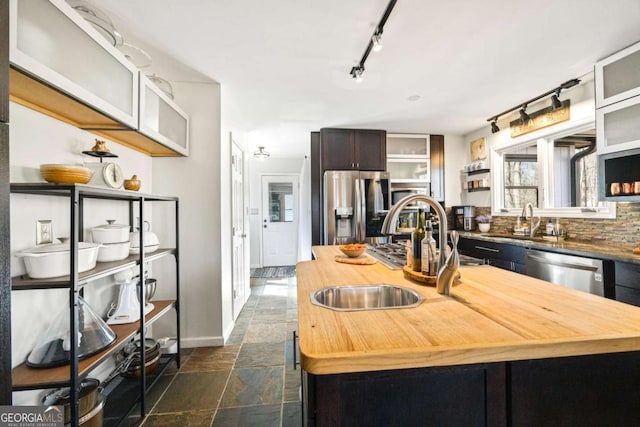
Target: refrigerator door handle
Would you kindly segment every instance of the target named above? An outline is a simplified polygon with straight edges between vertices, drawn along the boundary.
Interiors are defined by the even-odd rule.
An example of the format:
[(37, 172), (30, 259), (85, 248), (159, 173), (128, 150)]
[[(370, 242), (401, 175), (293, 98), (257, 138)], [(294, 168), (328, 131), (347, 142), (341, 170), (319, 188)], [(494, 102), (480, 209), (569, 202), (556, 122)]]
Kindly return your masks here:
[(360, 193), (360, 179), (356, 178), (354, 181), (354, 194), (355, 198), (354, 205), (354, 215), (355, 241), (360, 243), (361, 215), (361, 206), (360, 201), (362, 197)]
[(356, 179), (356, 203), (358, 214), (356, 221), (356, 239), (358, 243), (364, 243), (366, 236), (366, 216), (365, 193), (365, 187), (363, 179)]

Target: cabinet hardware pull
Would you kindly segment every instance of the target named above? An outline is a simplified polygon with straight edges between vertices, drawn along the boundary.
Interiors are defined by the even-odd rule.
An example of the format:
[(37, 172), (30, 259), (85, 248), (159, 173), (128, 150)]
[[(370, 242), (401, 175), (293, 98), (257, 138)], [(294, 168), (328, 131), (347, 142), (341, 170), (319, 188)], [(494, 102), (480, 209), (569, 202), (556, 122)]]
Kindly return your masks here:
[(292, 336), (293, 334), (293, 369), (296, 370), (299, 363), (297, 360), (297, 344), (296, 346), (298, 335), (297, 337), (296, 331), (293, 331)]
[(487, 248), (488, 247), (479, 246), (475, 246), (476, 249), (484, 250), (492, 252), (499, 253), (500, 251), (499, 249)]

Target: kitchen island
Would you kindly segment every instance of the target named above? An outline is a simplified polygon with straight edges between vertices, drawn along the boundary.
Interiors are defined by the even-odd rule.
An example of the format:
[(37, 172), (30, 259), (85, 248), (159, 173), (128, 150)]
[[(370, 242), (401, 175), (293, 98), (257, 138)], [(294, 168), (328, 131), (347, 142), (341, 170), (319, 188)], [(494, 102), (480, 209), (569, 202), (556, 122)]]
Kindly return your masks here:
[[(640, 322), (640, 308), (558, 286), (536, 279), (488, 266), (461, 267), (462, 282), (453, 288), (449, 297), (438, 294), (435, 289), (404, 279), (402, 272), (390, 270), (379, 264), (362, 266), (336, 263), (337, 247), (313, 247), (317, 260), (297, 264), (299, 342), (304, 379), (305, 419), (309, 425), (628, 425), (640, 422)], [(426, 298), (417, 308), (339, 312), (311, 304), (309, 293), (326, 286), (382, 283), (403, 286), (415, 290)]]

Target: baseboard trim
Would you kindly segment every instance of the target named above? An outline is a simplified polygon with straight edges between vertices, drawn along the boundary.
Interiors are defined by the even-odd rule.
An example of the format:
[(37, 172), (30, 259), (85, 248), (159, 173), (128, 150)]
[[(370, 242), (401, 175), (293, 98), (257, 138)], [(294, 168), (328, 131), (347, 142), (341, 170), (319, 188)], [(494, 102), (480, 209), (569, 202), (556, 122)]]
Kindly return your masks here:
[(219, 336), (215, 337), (203, 337), (181, 338), (181, 347), (184, 348), (207, 347), (217, 347), (224, 346), (224, 338)]

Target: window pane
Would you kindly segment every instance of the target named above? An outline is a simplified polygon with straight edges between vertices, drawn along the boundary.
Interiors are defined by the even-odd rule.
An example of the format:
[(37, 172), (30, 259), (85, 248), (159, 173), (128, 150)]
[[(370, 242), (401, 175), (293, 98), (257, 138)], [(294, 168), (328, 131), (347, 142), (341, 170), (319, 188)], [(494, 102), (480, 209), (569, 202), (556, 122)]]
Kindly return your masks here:
[(513, 186), (537, 186), (538, 181), (537, 170), (537, 157), (529, 157), (505, 156), (504, 173), (504, 181), (506, 187)]
[(523, 152), (505, 155), (503, 171), (504, 175), (504, 208), (520, 208), (530, 202), (534, 207), (538, 207), (538, 178), (537, 155), (530, 153), (536, 149), (534, 145), (521, 150)]
[(270, 222), (293, 222), (293, 183), (269, 183), (270, 218)]
[(513, 188), (505, 187), (505, 198), (504, 202), (505, 208), (520, 208), (524, 207), (527, 203), (531, 203), (534, 207), (538, 207), (538, 191), (537, 187), (531, 188)]
[(553, 174), (554, 178), (553, 191), (553, 207), (594, 207), (599, 206), (597, 191), (597, 161), (595, 129), (586, 131), (555, 139), (553, 143)]

